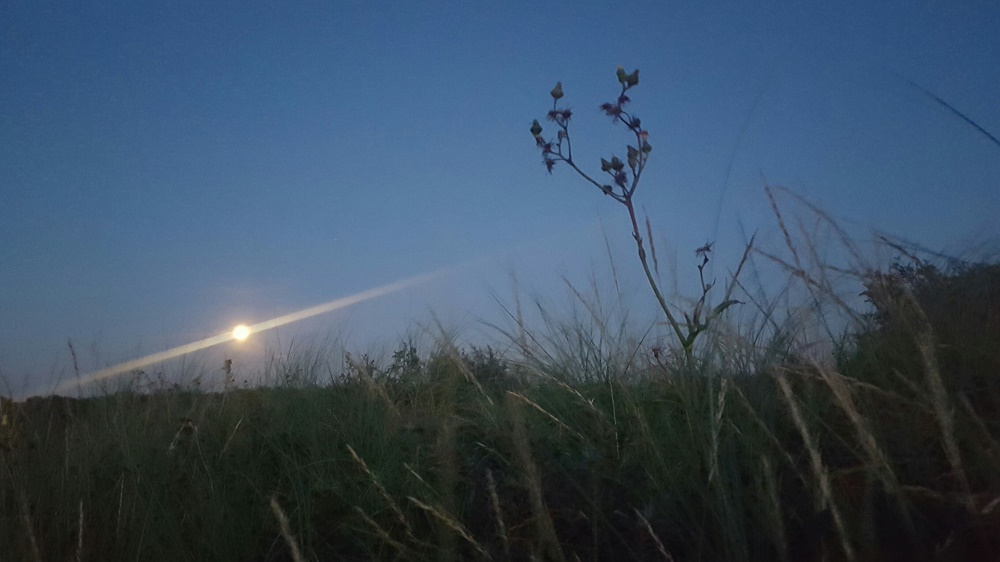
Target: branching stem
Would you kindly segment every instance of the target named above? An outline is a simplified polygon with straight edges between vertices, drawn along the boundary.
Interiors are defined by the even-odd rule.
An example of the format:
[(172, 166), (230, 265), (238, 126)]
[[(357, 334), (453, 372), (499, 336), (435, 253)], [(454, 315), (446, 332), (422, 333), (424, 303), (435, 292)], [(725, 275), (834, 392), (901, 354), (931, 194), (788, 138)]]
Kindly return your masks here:
[[(638, 84), (638, 70), (628, 75), (620, 66), (616, 74), (622, 89), (615, 103), (606, 103), (601, 106), (602, 110), (616, 121), (625, 125), (635, 136), (636, 146), (627, 145), (627, 157), (624, 162), (616, 156), (612, 156), (610, 161), (601, 158), (601, 169), (611, 177), (612, 183), (602, 184), (584, 171), (574, 162), (568, 125), (573, 111), (558, 108), (558, 101), (564, 96), (560, 82), (552, 92), (553, 104), (547, 118), (559, 128), (555, 139), (547, 140), (541, 135), (543, 129), (537, 120), (533, 122), (531, 131), (542, 152), (544, 162), (550, 173), (558, 162), (565, 163), (587, 182), (626, 207), (632, 226), (632, 235), (636, 243), (638, 255), (648, 282), (670, 326), (682, 347), (686, 364), (691, 365), (694, 342), (700, 333), (707, 329), (710, 323), (730, 306), (738, 302), (729, 298), (746, 257), (747, 252), (727, 290), (725, 301), (701, 318), (708, 294), (715, 281), (706, 285), (704, 277), (704, 267), (708, 262), (708, 254), (711, 250), (711, 242), (696, 252), (704, 258), (699, 270), (702, 293), (690, 316), (684, 314), (687, 330), (686, 334), (668, 305), (649, 266), (632, 199), (651, 151), (648, 141), (648, 132), (642, 129), (640, 119), (623, 108), (630, 100), (627, 94), (628, 90)], [(631, 182), (625, 169), (626, 165), (631, 173)]]

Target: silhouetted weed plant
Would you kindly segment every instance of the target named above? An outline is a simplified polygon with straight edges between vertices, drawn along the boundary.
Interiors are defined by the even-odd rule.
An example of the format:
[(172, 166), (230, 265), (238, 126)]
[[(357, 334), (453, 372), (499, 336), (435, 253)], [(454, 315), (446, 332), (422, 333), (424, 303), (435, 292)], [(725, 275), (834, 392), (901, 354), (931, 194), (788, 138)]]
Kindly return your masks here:
[[(715, 283), (705, 281), (704, 269), (709, 261), (712, 243), (708, 243), (695, 251), (702, 261), (698, 268), (700, 280), (701, 295), (690, 312), (683, 312), (683, 327), (663, 295), (649, 265), (645, 247), (636, 214), (633, 198), (652, 151), (648, 131), (643, 128), (640, 118), (626, 108), (631, 101), (629, 92), (639, 84), (639, 70), (628, 73), (621, 67), (617, 67), (616, 76), (621, 90), (614, 101), (604, 103), (599, 107), (602, 112), (627, 128), (634, 138), (634, 144), (626, 144), (624, 160), (613, 154), (600, 160), (601, 173), (607, 176), (608, 182), (599, 181), (582, 169), (574, 159), (569, 125), (574, 112), (558, 104), (565, 95), (560, 81), (550, 92), (554, 103), (545, 118), (556, 124), (557, 130), (554, 139), (542, 136), (543, 128), (536, 118), (529, 129), (542, 155), (546, 169), (550, 174), (557, 163), (564, 163), (586, 181), (625, 207), (628, 213), (639, 258), (647, 280), (682, 349), (686, 362), (690, 365), (696, 339), (720, 316), (731, 306), (741, 302), (731, 297), (739, 276), (752, 247), (753, 240), (748, 245), (721, 302), (713, 307), (708, 307), (707, 298)], [(651, 240), (652, 233), (648, 217), (645, 228)], [(655, 249), (652, 258), (655, 264)]]

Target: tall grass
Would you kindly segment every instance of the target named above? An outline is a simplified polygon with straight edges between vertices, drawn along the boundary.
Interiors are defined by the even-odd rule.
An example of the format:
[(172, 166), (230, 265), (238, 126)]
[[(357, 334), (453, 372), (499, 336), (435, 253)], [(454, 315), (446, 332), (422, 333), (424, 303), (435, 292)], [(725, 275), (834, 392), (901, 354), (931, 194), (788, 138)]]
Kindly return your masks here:
[[(755, 319), (715, 323), (689, 354), (660, 349), (646, 328), (635, 333), (625, 317), (616, 322), (598, 297), (569, 286), (583, 313), (567, 322), (542, 306), (543, 327), (520, 324), (520, 298), (502, 347), (459, 349), (445, 337), (432, 349), (419, 350), (407, 341), (385, 362), (364, 354), (328, 358), (309, 347), (267, 365), (268, 385), (211, 392), (190, 384), (180, 387), (140, 382), (90, 398), (34, 398), (20, 404), (4, 400), (0, 433), (0, 539), (6, 559), (29, 560), (676, 560), (987, 560), (1000, 551), (1000, 406), (997, 298), (998, 266), (870, 268), (845, 234), (839, 237), (854, 262), (847, 268), (824, 264), (813, 244), (785, 222), (778, 189), (770, 191), (787, 248), (752, 255), (750, 269), (769, 264), (788, 269), (789, 285), (775, 294), (745, 290)], [(800, 316), (779, 317), (778, 300), (797, 292), (833, 336), (831, 346), (816, 347)], [(838, 282), (865, 289), (874, 307), (867, 313), (851, 304)], [(844, 329), (832, 327), (831, 309), (847, 319)], [(835, 226), (824, 214), (815, 211), (815, 220)]]

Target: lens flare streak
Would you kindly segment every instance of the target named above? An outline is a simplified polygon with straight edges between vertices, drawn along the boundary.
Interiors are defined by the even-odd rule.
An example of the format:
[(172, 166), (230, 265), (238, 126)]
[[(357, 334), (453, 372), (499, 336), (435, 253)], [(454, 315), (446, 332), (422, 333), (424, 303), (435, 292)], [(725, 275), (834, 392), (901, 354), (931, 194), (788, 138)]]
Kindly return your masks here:
[[(429, 273), (416, 276), (393, 283), (377, 287), (352, 295), (331, 301), (247, 326), (250, 335), (263, 331), (306, 319), (406, 289), (412, 286), (429, 281), (453, 270), (453, 266)], [(178, 357), (183, 355), (228, 342), (236, 339), (233, 330), (221, 334), (152, 354), (93, 372), (72, 380), (65, 381), (56, 387), (53, 393), (58, 394), (137, 369)]]

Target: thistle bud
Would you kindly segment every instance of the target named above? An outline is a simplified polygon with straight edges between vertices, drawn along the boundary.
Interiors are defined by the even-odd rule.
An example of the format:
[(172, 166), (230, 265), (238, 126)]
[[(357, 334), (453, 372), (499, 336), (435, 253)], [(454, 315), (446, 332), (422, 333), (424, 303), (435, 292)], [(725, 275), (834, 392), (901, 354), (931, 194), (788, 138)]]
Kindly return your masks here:
[(540, 124), (537, 119), (534, 119), (530, 131), (535, 138), (539, 137), (543, 130)]
[(562, 87), (561, 82), (557, 82), (556, 86), (552, 89), (550, 93), (554, 100), (558, 100), (563, 97), (564, 97), (564, 93)]
[(624, 80), (627, 86), (630, 87), (636, 86), (639, 82), (639, 70), (637, 69), (626, 76)]
[(620, 65), (617, 68), (616, 74), (618, 81), (624, 85), (627, 79), (627, 75), (624, 69)]

